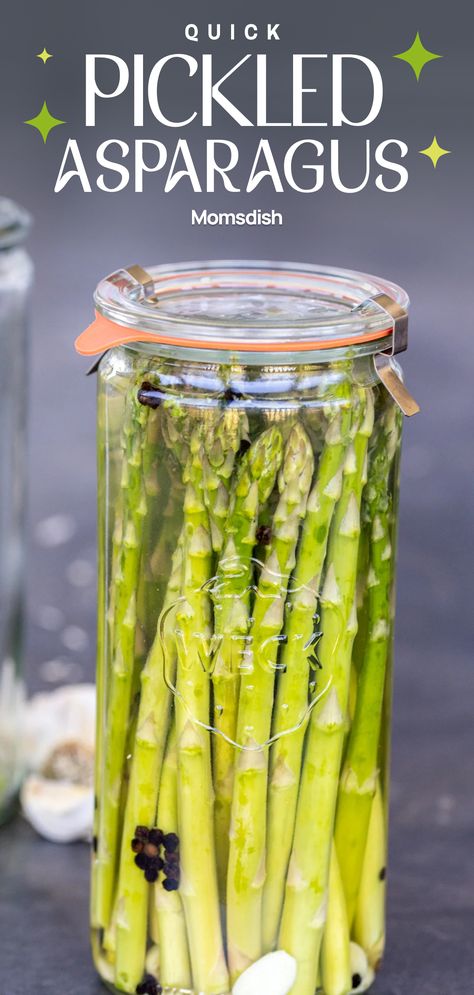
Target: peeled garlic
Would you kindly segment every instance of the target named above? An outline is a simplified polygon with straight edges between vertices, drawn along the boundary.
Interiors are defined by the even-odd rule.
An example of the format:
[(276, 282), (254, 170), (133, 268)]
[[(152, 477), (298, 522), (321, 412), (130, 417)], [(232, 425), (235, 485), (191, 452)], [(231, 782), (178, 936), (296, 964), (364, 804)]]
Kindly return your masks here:
[(93, 813), (93, 781), (95, 718), (95, 689), (93, 685), (85, 684), (61, 688), (48, 694), (38, 694), (26, 705), (25, 746), (27, 768), (32, 772), (25, 779), (21, 793), (23, 812), (38, 833), (55, 842), (67, 842), (90, 837), (92, 833)]
[(359, 984), (352, 989), (351, 995), (359, 995), (369, 989), (375, 978), (375, 974), (371, 966), (369, 965), (367, 955), (361, 946), (356, 943), (351, 941), (350, 946), (350, 964), (352, 977), (358, 976), (361, 979)]
[(79, 684), (59, 688), (53, 692), (37, 694), (27, 702), (25, 721), (25, 754), (27, 766), (31, 770), (40, 771), (47, 764), (54, 751), (64, 743), (79, 744), (93, 756), (95, 735), (95, 687), (91, 684)]
[(232, 989), (232, 995), (287, 995), (293, 986), (296, 978), (297, 968), (297, 962), (294, 958), (283, 950), (279, 950), (267, 954), (254, 963), (239, 976)]
[(54, 842), (67, 842), (90, 837), (93, 817), (93, 790), (89, 787), (46, 778), (32, 773), (25, 779), (21, 792), (21, 801), (24, 814), (39, 834)]
[(160, 954), (159, 947), (158, 945), (152, 945), (148, 951), (146, 957), (145, 967), (147, 972), (156, 977), (159, 977)]

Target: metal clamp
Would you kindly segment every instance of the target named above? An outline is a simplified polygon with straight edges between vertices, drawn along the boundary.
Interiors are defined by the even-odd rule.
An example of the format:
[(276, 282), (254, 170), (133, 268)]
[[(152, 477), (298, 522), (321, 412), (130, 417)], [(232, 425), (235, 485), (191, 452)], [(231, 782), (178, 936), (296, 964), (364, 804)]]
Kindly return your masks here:
[(410, 417), (421, 411), (419, 405), (407, 389), (400, 376), (397, 366), (394, 362), (391, 354), (383, 353), (379, 353), (373, 355), (373, 362), (375, 371), (379, 379), (383, 384), (390, 395), (405, 416)]
[(392, 319), (393, 328), (391, 349), (387, 351), (391, 356), (407, 350), (408, 345), (408, 312), (392, 298), (383, 292), (370, 298), (366, 303), (373, 302)]
[(420, 410), (419, 406), (407, 389), (401, 378), (399, 371), (392, 359), (395, 355), (406, 350), (408, 345), (408, 312), (392, 298), (383, 292), (365, 300), (358, 310), (367, 310), (373, 303), (390, 318), (392, 323), (392, 339), (390, 348), (381, 350), (373, 355), (373, 363), (376, 374), (404, 415), (411, 416), (415, 414)]
[(126, 268), (126, 272), (137, 282), (143, 287), (145, 297), (149, 297), (154, 293), (155, 287), (154, 280), (152, 276), (137, 263)]
[(122, 290), (129, 284), (128, 278), (131, 277), (134, 282), (140, 285), (143, 289), (144, 296), (147, 298), (153, 295), (155, 288), (154, 280), (152, 276), (138, 264), (133, 264), (108, 277), (106, 280)]

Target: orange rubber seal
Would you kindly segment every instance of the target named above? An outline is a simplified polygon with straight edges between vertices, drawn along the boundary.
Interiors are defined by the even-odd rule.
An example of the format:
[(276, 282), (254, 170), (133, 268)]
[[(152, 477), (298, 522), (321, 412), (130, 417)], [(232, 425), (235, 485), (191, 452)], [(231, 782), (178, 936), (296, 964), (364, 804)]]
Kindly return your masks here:
[(76, 338), (75, 345), (77, 353), (86, 356), (95, 356), (117, 346), (129, 343), (149, 342), (191, 349), (222, 350), (234, 352), (246, 352), (275, 353), (316, 351), (355, 346), (387, 338), (394, 332), (392, 327), (349, 338), (295, 342), (270, 341), (266, 342), (217, 340), (201, 342), (197, 339), (190, 339), (147, 331), (119, 324), (96, 312), (96, 319)]

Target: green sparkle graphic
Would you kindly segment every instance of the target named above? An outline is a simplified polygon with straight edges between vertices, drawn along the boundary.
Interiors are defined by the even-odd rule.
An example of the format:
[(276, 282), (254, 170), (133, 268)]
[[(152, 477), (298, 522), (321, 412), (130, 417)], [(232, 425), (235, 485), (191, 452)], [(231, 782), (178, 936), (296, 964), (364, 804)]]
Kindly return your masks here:
[(51, 130), (57, 126), (67, 123), (53, 116), (48, 109), (46, 101), (44, 101), (41, 111), (33, 118), (26, 121), (24, 123), (38, 130), (42, 136), (44, 144), (45, 143)]
[(51, 53), (49, 53), (45, 47), (44, 47), (42, 51), (36, 55), (37, 58), (42, 60), (44, 65), (51, 58), (53, 57)]
[(428, 62), (444, 57), (442, 55), (436, 54), (426, 49), (421, 40), (419, 32), (418, 31), (410, 48), (403, 52), (392, 56), (406, 62), (411, 66), (418, 82), (423, 68)]
[(436, 136), (434, 136), (431, 145), (425, 149), (419, 150), (419, 154), (424, 155), (431, 160), (434, 168), (436, 168), (438, 162), (441, 157), (450, 154), (452, 152), (441, 147), (438, 142)]

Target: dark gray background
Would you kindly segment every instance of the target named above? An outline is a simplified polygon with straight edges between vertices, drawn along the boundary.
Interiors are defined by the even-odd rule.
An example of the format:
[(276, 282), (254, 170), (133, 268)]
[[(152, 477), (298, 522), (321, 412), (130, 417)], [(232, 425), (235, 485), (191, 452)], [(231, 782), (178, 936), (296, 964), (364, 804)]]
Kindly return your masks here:
[[(404, 362), (408, 383), (422, 406), (422, 414), (406, 425), (402, 486), (398, 602), (391, 894), (390, 911), (392, 946), (385, 974), (376, 986), (381, 995), (468, 995), (473, 989), (473, 782), (472, 553), (473, 549), (472, 364), (472, 159), (471, 120), (473, 31), (467, 3), (365, 1), (327, 3), (216, 3), (86, 0), (79, 4), (18, 0), (3, 13), (0, 64), (0, 191), (21, 201), (36, 217), (30, 247), (38, 270), (33, 306), (30, 390), (30, 533), (27, 667), (31, 688), (91, 677), (94, 665), (95, 421), (93, 380), (84, 378), (86, 363), (73, 353), (73, 339), (92, 317), (91, 295), (98, 278), (124, 264), (224, 257), (282, 258), (347, 266), (387, 276), (406, 287), (412, 300), (410, 351)], [(160, 177), (150, 177), (144, 194), (85, 194), (73, 183), (59, 196), (51, 192), (67, 137), (77, 137), (88, 164), (93, 166), (93, 147), (107, 137), (132, 138), (129, 97), (103, 105), (95, 131), (83, 127), (84, 52), (145, 53), (148, 64), (169, 51), (212, 51), (223, 69), (246, 51), (270, 52), (275, 100), (284, 106), (289, 52), (360, 52), (377, 60), (386, 85), (383, 115), (369, 130), (374, 140), (397, 136), (408, 143), (409, 184), (399, 195), (380, 194), (373, 185), (359, 195), (338, 194), (328, 183), (318, 195), (274, 194), (263, 185), (254, 195), (190, 195), (185, 184), (164, 196)], [(86, 994), (93, 990), (85, 940), (86, 858), (81, 847), (60, 851), (40, 842), (32, 849), (25, 829), (4, 851), (10, 868), (6, 889), (9, 927), (0, 931), (0, 957), (7, 969), (0, 981), (1, 995), (19, 995), (34, 983), (36, 992)], [(182, 40), (186, 22), (247, 22), (280, 21), (282, 42), (272, 45), (191, 45)], [(284, 228), (191, 228), (191, 206), (223, 211), (273, 207), (284, 212)], [(409, 66), (390, 57), (409, 47), (418, 29), (427, 47), (445, 56), (425, 67), (418, 85)], [(67, 120), (43, 145), (39, 134), (20, 122), (37, 114), (45, 98), (53, 115)], [(255, 129), (236, 129), (222, 118), (210, 136), (235, 139), (248, 161), (259, 137)], [(434, 135), (451, 152), (436, 168), (416, 151), (429, 145)], [(347, 135), (347, 181), (356, 180), (361, 136)], [(276, 150), (310, 134), (270, 128), (267, 134)], [(251, 78), (240, 78), (235, 90), (244, 109), (251, 106)], [(159, 132), (149, 117), (141, 135), (174, 142), (180, 134)], [(203, 134), (198, 130), (186, 133), (199, 161)], [(51, 941), (63, 949), (56, 971), (50, 971)], [(185, 93), (178, 85), (169, 103), (182, 110)], [(35, 56), (44, 46), (55, 56), (44, 66)], [(78, 902), (71, 911), (68, 894), (77, 888)], [(46, 918), (39, 925), (30, 903)], [(24, 881), (13, 863), (25, 865)]]

